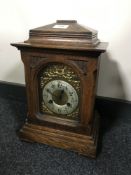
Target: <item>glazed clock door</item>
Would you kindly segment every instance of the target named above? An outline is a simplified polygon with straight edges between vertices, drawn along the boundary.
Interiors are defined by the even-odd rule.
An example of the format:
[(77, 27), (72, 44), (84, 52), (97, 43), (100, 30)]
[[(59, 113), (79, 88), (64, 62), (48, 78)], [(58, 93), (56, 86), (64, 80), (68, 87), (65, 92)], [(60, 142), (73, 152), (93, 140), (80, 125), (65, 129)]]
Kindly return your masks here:
[(80, 121), (80, 115), (79, 117), (80, 108), (80, 104), (81, 86), (80, 79), (79, 75), (70, 64), (66, 64), (62, 61), (61, 63), (56, 61), (57, 62), (49, 62), (44, 65), (40, 71), (38, 75), (39, 93), (40, 103), (39, 101), (40, 107), (40, 112), (43, 114), (41, 119), (50, 118), (48, 119), (53, 119), (54, 122), (57, 117), (57, 121), (58, 123), (61, 119), (72, 123), (73, 121), (76, 122)]

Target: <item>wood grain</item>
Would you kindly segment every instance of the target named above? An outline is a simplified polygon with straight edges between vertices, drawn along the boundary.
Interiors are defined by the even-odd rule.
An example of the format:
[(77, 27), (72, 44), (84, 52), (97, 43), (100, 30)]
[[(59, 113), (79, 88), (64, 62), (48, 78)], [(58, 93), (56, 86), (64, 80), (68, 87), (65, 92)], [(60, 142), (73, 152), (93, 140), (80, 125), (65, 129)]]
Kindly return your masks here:
[(96, 157), (97, 143), (98, 135), (99, 123), (99, 119), (98, 114), (95, 118), (95, 119), (92, 126), (89, 126), (93, 129), (91, 129), (91, 133), (86, 135), (85, 133), (83, 136), (83, 134), (71, 132), (64, 130), (56, 129), (44, 126), (41, 126), (34, 124), (26, 122), (22, 129), (20, 131), (19, 135), (21, 139), (30, 142), (37, 142), (42, 143), (60, 148), (71, 150), (79, 153), (86, 156), (91, 156), (89, 157), (95, 158)]

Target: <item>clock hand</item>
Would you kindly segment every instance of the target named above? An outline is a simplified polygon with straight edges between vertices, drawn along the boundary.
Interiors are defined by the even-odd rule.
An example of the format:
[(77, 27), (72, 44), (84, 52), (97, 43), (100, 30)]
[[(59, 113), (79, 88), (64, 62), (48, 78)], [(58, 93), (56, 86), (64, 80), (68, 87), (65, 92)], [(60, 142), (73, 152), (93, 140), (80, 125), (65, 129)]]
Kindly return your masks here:
[(62, 90), (60, 94), (59, 98), (61, 101), (64, 91), (65, 90)]
[(51, 94), (52, 96), (57, 97), (56, 95), (52, 93), (48, 88), (47, 91), (47, 92)]

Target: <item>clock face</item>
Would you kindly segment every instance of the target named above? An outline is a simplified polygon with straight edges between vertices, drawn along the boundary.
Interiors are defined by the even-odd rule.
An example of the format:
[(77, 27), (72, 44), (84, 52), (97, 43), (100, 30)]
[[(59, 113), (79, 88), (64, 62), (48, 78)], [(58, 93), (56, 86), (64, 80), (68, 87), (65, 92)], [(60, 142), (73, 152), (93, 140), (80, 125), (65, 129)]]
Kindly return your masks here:
[(72, 85), (65, 81), (61, 80), (52, 80), (45, 85), (43, 89), (43, 99), (46, 106), (49, 110), (57, 114), (66, 115), (71, 113), (77, 108), (78, 104), (78, 96), (76, 91)]

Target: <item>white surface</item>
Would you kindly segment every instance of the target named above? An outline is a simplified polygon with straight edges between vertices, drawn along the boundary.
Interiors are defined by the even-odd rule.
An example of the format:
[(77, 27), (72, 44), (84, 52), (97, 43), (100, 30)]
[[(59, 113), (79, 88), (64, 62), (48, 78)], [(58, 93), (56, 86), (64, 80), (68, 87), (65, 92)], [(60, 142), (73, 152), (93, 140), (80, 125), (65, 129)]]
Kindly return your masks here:
[(35, 28), (40, 26), (52, 23), (59, 19), (67, 20), (71, 19), (75, 19), (81, 24), (99, 30), (99, 39), (102, 41), (108, 41), (109, 45), (107, 54), (103, 55), (101, 61), (101, 68), (99, 76), (99, 80), (97, 94), (103, 96), (124, 99), (131, 100), (131, 33), (130, 35), (131, 27), (131, 0), (112, 0), (108, 1), (102, 0), (71, 0), (56, 0), (54, 1), (50, 0), (46, 1), (42, 0), (6, 0), (2, 1), (0, 1), (0, 80), (24, 84), (24, 78), (23, 65), (20, 59), (20, 53), (14, 47), (10, 46), (11, 42), (23, 41), (27, 39), (28, 35), (29, 29)]
[(53, 28), (60, 29), (66, 29), (70, 26), (68, 25), (54, 25)]

